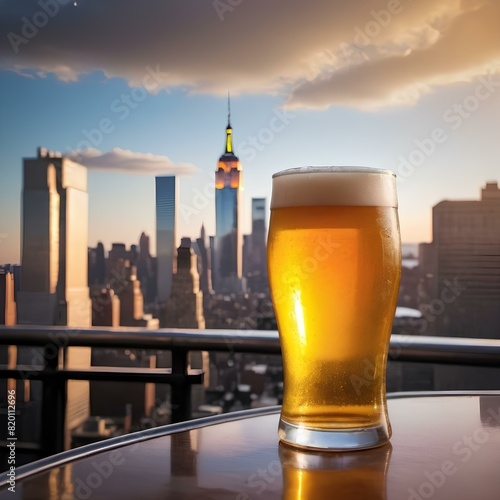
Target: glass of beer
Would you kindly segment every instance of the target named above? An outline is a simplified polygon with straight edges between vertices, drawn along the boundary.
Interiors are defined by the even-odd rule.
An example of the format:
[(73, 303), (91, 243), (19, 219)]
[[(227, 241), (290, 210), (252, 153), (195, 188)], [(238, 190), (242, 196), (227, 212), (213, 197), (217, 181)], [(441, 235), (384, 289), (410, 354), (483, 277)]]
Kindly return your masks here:
[(284, 393), (278, 433), (282, 442), (304, 449), (349, 450), (377, 447), (389, 441), (391, 434), (386, 402), (385, 375), (390, 336), (397, 300), (401, 269), (401, 253), (395, 176), (391, 171), (362, 167), (302, 167), (274, 173), (268, 243), (268, 270), (271, 295), (278, 325), (284, 369)]

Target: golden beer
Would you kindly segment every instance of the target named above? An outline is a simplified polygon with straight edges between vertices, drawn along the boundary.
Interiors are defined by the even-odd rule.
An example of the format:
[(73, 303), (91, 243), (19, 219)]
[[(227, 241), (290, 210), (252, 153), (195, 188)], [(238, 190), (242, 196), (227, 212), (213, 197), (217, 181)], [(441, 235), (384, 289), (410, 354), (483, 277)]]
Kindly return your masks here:
[(385, 500), (387, 496), (387, 475), (392, 449), (390, 444), (362, 452), (349, 452), (328, 454), (322, 453), (306, 452), (280, 445), (279, 453), (283, 474), (283, 500), (302, 500), (336, 498), (341, 499), (351, 498), (377, 500)]
[(383, 444), (391, 437), (385, 398), (385, 374), (389, 341), (398, 293), (401, 264), (400, 240), (394, 175), (388, 171), (357, 168), (331, 168), (292, 169), (274, 176), (268, 244), (268, 264), (271, 293), (279, 330), (284, 370), (284, 395), (279, 434), (283, 441), (303, 447), (344, 449), (367, 448)]

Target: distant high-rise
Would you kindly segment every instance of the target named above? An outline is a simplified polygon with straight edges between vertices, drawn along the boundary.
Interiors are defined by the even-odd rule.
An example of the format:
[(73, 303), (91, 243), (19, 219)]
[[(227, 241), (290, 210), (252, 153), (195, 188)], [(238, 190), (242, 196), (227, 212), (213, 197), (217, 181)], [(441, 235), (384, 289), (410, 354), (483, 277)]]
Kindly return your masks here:
[(266, 198), (252, 198), (252, 234), (256, 235), (257, 234), (265, 236), (266, 231), (265, 220)]
[(200, 290), (202, 291), (204, 297), (209, 295), (212, 291), (211, 264), (211, 254), (209, 250), (206, 245), (206, 237), (204, 225), (202, 224), (200, 233), (200, 237), (196, 241), (196, 245), (199, 257)]
[[(482, 191), (480, 200), (455, 201), (442, 201), (433, 207), (433, 241), (429, 244), (421, 244), (419, 248), (419, 265), (422, 282), (420, 288), (423, 299), (420, 307), (424, 318), (422, 334), (461, 337), (500, 338), (500, 191), (497, 182), (486, 184)], [(435, 365), (433, 372), (433, 390), (451, 390), (494, 389), (498, 379), (498, 369), (484, 367), (479, 370), (473, 367)]]
[(97, 286), (92, 296), (93, 316), (92, 326), (99, 326), (120, 327), (120, 300), (111, 287), (101, 287), (98, 291)]
[[(181, 239), (181, 244), (177, 250), (177, 261), (176, 272), (173, 277), (171, 295), (165, 309), (161, 323), (161, 327), (176, 328), (205, 329), (205, 321), (203, 307), (203, 293), (200, 288), (200, 276), (198, 270), (197, 256), (193, 249), (190, 238), (185, 237)], [(192, 368), (201, 369), (205, 372), (204, 382), (206, 388), (209, 383), (210, 370), (209, 355), (207, 351), (197, 352), (192, 350), (189, 354), (189, 363)], [(204, 403), (204, 391), (201, 387), (193, 389), (192, 398), (195, 407)]]
[[(16, 304), (14, 298), (15, 280), (14, 275), (11, 271), (11, 266), (4, 267), (0, 266), (0, 325), (12, 326), (16, 324)], [(0, 364), (7, 366), (8, 368), (15, 369), (15, 364), (17, 357), (17, 346), (9, 345), (11, 346), (0, 346)], [(0, 380), (0, 401), (7, 402), (7, 390), (16, 390), (18, 383), (14, 379)], [(18, 389), (18, 395), (22, 394)]]
[(467, 337), (500, 338), (500, 190), (497, 183), (489, 183), (482, 190), (481, 200), (459, 201), (442, 201), (433, 207), (433, 242), (422, 252), (428, 262), (422, 272), (430, 277), (428, 291), (431, 299), (438, 299), (446, 305), (441, 308), (435, 307), (435, 320), (429, 322), (436, 331), (433, 333)]
[(176, 223), (177, 201), (178, 197), (177, 192), (177, 184), (175, 176), (160, 176), (156, 178), (156, 228), (157, 250), (157, 277), (158, 299), (160, 304), (165, 304), (170, 295), (172, 286), (172, 277), (175, 271), (176, 261), (175, 257), (176, 253)]
[(267, 265), (266, 242), (266, 198), (252, 198), (252, 234), (246, 239), (244, 268), (249, 290), (257, 292), (263, 292), (267, 290)]
[(226, 135), (225, 152), (219, 159), (215, 177), (216, 226), (215, 247), (215, 257), (212, 278), (214, 288), (217, 293), (237, 292), (241, 290), (242, 266), (242, 244), (241, 221), (242, 185), (242, 167), (238, 157), (234, 153), (232, 137), (232, 128), (230, 122), (230, 111), (228, 102), (228, 124), (226, 128)]
[(99, 242), (96, 248), (88, 248), (88, 255), (89, 263), (88, 280), (89, 286), (94, 285), (102, 285), (106, 283), (106, 262), (104, 248), (102, 242)]
[(205, 328), (205, 320), (203, 314), (203, 294), (200, 288), (200, 277), (198, 272), (197, 257), (192, 248), (190, 238), (182, 238), (181, 244), (177, 250), (177, 271), (173, 278), (173, 283), (171, 296), (166, 308), (164, 326), (176, 328), (197, 328), (201, 329)]
[(140, 287), (140, 283), (137, 279), (136, 266), (130, 266), (127, 260), (119, 272), (125, 279), (123, 283), (119, 284), (115, 291), (119, 298), (120, 302), (120, 326), (136, 326), (152, 328), (159, 328), (159, 320), (152, 318), (151, 314), (144, 314), (144, 298)]
[(14, 275), (8, 270), (0, 267), (0, 325), (4, 325), (11, 326), (16, 324), (16, 304), (14, 298)]
[(140, 236), (139, 245), (139, 254), (137, 262), (137, 276), (141, 284), (141, 289), (144, 296), (144, 300), (147, 305), (154, 303), (157, 295), (156, 277), (155, 264), (150, 253), (150, 237), (143, 232)]

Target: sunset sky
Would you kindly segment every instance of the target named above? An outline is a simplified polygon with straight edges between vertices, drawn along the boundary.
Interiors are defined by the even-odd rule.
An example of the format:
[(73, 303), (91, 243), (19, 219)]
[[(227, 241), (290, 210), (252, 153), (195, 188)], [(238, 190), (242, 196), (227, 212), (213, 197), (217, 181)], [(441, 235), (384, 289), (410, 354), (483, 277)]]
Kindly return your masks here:
[(306, 165), (362, 165), (392, 169), (398, 176), (401, 230), (404, 243), (431, 240), (431, 207), (442, 199), (477, 199), (486, 181), (500, 181), (500, 3), (496, 0), (334, 0), (171, 0), (77, 0), (42, 0), (34, 1), (4, 0), (0, 2), (0, 81), (1, 89), (0, 142), (0, 263), (20, 262), (22, 158), (35, 156), (38, 145), (75, 156), (89, 168), (89, 246), (102, 242), (108, 250), (112, 242), (137, 243), (142, 230), (150, 235), (155, 249), (154, 175), (175, 173), (180, 176), (178, 236), (196, 236), (203, 221), (209, 234), (215, 234), (214, 171), (223, 149), (227, 112), (227, 91), (231, 91), (231, 114), (235, 151), (244, 166), (244, 232), (249, 232), (251, 197), (270, 197), (271, 174), (281, 169)]

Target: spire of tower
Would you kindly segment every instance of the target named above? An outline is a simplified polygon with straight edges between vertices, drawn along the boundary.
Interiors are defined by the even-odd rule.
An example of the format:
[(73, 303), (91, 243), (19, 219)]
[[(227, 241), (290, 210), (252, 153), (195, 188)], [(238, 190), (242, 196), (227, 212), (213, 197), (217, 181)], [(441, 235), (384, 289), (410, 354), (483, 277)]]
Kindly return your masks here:
[(226, 128), (226, 141), (225, 154), (234, 154), (232, 140), (232, 128), (230, 122), (230, 94), (228, 89), (228, 124)]
[(204, 240), (203, 241), (205, 244), (206, 236), (205, 228), (203, 220), (202, 223), (200, 233), (200, 239)]

